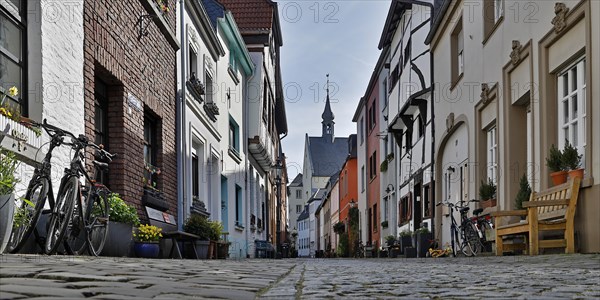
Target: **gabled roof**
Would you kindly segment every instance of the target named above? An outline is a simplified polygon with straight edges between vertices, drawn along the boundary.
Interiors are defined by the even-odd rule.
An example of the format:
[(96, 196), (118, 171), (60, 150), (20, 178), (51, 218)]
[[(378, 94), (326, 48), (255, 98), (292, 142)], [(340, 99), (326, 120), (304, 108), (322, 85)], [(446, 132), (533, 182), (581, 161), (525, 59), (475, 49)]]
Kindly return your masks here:
[(427, 37), (426, 36), (425, 44), (428, 45), (430, 44), (432, 40), (440, 26), (442, 20), (451, 2), (450, 0), (435, 0), (434, 3), (434, 15), (433, 24)]
[(233, 13), (239, 28), (242, 33), (253, 33), (266, 32), (272, 30), (279, 45), (283, 44), (280, 27), (278, 13), (277, 3), (270, 0), (218, 0), (229, 10)]
[(307, 203), (312, 203), (310, 202), (322, 200), (325, 196), (327, 192), (327, 190), (325, 189), (318, 189), (308, 201)]
[(305, 208), (302, 212), (297, 219), (297, 221), (301, 221), (307, 219), (308, 219), (310, 214), (309, 213), (308, 206), (305, 206)]
[(330, 138), (324, 137), (308, 137), (310, 159), (312, 160), (313, 176), (322, 177), (330, 177), (339, 172), (349, 153), (348, 144), (348, 138), (339, 138), (337, 137), (331, 142)]
[(302, 173), (299, 173), (289, 185), (291, 187), (302, 187), (303, 185), (303, 177)]

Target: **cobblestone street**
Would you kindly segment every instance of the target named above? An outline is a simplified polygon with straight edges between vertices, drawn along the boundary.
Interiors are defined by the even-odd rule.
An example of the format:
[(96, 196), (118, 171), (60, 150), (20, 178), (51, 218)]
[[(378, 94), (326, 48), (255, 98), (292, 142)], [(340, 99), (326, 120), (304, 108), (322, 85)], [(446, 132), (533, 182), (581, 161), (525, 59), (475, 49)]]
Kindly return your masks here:
[(549, 255), (533, 257), (521, 256), (466, 258), (412, 259), (319, 259), (277, 260), (205, 260), (201, 261), (185, 260), (153, 260), (126, 258), (101, 258), (79, 257), (2, 255), (0, 259), (0, 299), (50, 297), (127, 299), (132, 298), (155, 298), (159, 299), (188, 298), (265, 299), (360, 298), (380, 299), (413, 298), (491, 298), (562, 299), (566, 298), (595, 299), (600, 298), (600, 255)]

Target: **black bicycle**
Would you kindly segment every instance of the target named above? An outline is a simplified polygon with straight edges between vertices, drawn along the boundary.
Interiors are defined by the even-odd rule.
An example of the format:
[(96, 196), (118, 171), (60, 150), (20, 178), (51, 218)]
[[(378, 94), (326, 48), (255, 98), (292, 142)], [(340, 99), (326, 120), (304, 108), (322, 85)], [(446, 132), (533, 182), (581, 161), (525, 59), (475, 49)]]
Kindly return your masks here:
[[(458, 250), (466, 256), (474, 256), (481, 252), (483, 245), (482, 245), (478, 234), (474, 224), (467, 216), (469, 210), (469, 206), (461, 206), (457, 204), (446, 201), (441, 203), (436, 204), (436, 206), (443, 205), (450, 208), (451, 226), (451, 242), (452, 254), (455, 258)], [(459, 226), (454, 217), (454, 212), (455, 208), (459, 210), (461, 217), (461, 223)], [(475, 200), (471, 200), (470, 202), (478, 202)]]
[[(111, 154), (99, 146), (89, 141), (86, 136), (80, 134), (78, 138), (73, 136), (71, 143), (63, 143), (72, 147), (74, 154), (69, 167), (65, 169), (54, 208), (49, 220), (48, 232), (44, 249), (47, 254), (53, 254), (58, 250), (62, 242), (66, 254), (81, 254), (86, 250), (92, 255), (98, 256), (103, 248), (108, 233), (109, 213), (108, 196), (111, 192), (102, 184), (97, 182), (90, 177), (83, 163), (86, 148), (90, 147), (96, 151), (95, 159), (111, 162), (115, 155)], [(108, 164), (94, 159), (91, 164), (99, 171), (108, 169)], [(80, 179), (82, 175), (90, 186), (86, 188), (82, 187)]]
[(50, 137), (49, 149), (40, 165), (35, 168), (32, 178), (29, 182), (25, 197), (21, 199), (15, 211), (13, 229), (7, 247), (8, 252), (12, 253), (16, 253), (22, 248), (29, 238), (32, 233), (35, 233), (37, 243), (42, 245), (46, 242), (39, 235), (36, 229), (36, 226), (41, 214), (50, 212), (50, 210), (43, 211), (47, 197), (51, 208), (55, 206), (55, 202), (51, 178), (51, 160), (54, 149), (64, 144), (64, 137), (71, 135), (67, 132), (54, 126), (47, 124), (45, 120), (43, 124), (28, 120), (22, 121), (29, 125), (44, 129)]

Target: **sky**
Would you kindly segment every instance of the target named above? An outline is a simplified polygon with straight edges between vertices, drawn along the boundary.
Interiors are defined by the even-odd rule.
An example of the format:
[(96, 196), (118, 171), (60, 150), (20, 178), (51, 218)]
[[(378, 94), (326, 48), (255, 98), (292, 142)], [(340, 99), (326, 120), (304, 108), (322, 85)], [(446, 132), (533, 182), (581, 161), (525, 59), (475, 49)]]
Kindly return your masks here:
[(330, 99), (335, 119), (335, 136), (346, 137), (356, 132), (356, 125), (352, 119), (358, 103), (364, 94), (380, 53), (378, 45), (391, 0), (300, 1), (284, 0), (278, 2), (283, 39), (283, 46), (281, 50), (281, 64), (289, 135), (283, 139), (283, 150), (287, 159), (288, 176), (290, 181), (302, 171), (305, 137), (306, 132), (310, 136), (321, 136), (321, 115), (324, 109), (326, 96), (326, 74), (330, 74)]

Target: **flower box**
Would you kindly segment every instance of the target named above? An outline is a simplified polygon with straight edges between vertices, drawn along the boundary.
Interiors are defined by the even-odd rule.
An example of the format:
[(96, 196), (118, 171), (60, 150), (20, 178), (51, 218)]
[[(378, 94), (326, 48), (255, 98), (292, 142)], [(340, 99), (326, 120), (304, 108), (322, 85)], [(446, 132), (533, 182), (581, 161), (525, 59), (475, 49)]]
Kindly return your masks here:
[(480, 202), (481, 204), (481, 208), (495, 207), (497, 204), (497, 200), (495, 199), (489, 199)]
[(164, 200), (162, 193), (156, 190), (151, 189), (146, 187), (145, 189), (144, 187), (144, 193), (142, 197), (142, 204), (161, 211), (166, 211), (170, 208), (169, 207), (168, 203)]
[(34, 131), (26, 126), (14, 121), (3, 115), (0, 115), (0, 147), (1, 147), (15, 153), (17, 159), (31, 165), (36, 165), (40, 163), (43, 158), (39, 150), (42, 144), (42, 138)]

